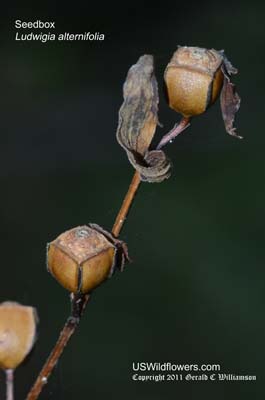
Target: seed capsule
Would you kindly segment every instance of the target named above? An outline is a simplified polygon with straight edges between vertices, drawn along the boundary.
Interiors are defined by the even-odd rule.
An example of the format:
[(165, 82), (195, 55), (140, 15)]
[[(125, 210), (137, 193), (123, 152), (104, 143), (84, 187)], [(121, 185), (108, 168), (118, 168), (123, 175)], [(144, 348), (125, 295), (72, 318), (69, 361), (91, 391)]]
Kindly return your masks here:
[(63, 287), (74, 293), (80, 292), (83, 293), (89, 293), (109, 277), (111, 277), (116, 267), (123, 271), (124, 262), (128, 259), (127, 247), (123, 242), (117, 239), (110, 233), (104, 230), (96, 224), (90, 224), (87, 226), (81, 226), (65, 232), (48, 245), (47, 260), (47, 266), (48, 270)]
[(235, 69), (225, 55), (223, 50), (219, 51), (195, 47), (179, 46), (178, 50), (174, 53), (172, 58), (165, 71), (164, 77), (167, 89), (168, 99), (170, 107), (181, 114), (186, 118), (189, 118), (203, 113), (215, 102), (221, 91), (221, 109), (226, 130), (230, 135), (239, 137), (234, 126), (235, 115), (240, 106), (240, 98), (230, 80), (230, 76), (237, 73), (237, 69)]
[(166, 69), (164, 78), (167, 86), (169, 103), (170, 107), (184, 116), (189, 117), (201, 114), (215, 101), (219, 94), (223, 83), (223, 74), (221, 68), (223, 57), (215, 50), (210, 50), (194, 47), (178, 47)]
[(36, 336), (37, 313), (35, 309), (31, 307), (21, 305), (15, 302), (5, 302), (0, 304), (0, 367), (3, 369), (15, 369), (25, 358), (31, 350), (34, 344)]

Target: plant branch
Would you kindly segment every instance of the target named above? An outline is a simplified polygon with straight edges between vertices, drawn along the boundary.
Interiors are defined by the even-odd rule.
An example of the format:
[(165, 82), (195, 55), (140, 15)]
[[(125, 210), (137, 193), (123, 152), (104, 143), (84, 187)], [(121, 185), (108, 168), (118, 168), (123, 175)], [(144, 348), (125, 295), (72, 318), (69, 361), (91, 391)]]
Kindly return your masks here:
[(122, 228), (127, 216), (134, 199), (137, 191), (141, 182), (140, 174), (136, 171), (133, 177), (130, 185), (119, 212), (117, 216), (114, 224), (112, 230), (113, 235), (117, 237), (119, 234)]
[[(50, 375), (58, 361), (64, 350), (69, 340), (75, 331), (79, 323), (81, 317), (89, 300), (90, 295), (86, 294), (71, 294), (71, 302), (72, 308), (71, 313), (67, 320), (53, 349), (38, 376), (35, 382), (27, 396), (26, 400), (34, 400), (38, 398), (41, 392), (43, 387), (47, 382)], [(8, 400), (12, 400), (12, 398), (8, 398)]]
[(188, 127), (190, 126), (190, 118), (183, 117), (179, 123), (174, 126), (172, 130), (167, 133), (167, 134), (163, 136), (156, 149), (159, 150), (167, 144), (172, 142), (176, 137)]
[[(122, 228), (134, 199), (141, 182), (140, 174), (136, 171), (133, 177), (127, 193), (125, 197), (119, 212), (116, 218), (112, 231), (113, 235), (117, 237), (119, 234)], [(163, 136), (161, 140), (155, 149), (159, 150), (167, 144), (172, 142), (180, 133), (190, 126), (190, 118), (183, 117), (180, 122), (173, 127), (173, 129)]]
[(6, 371), (5, 369), (6, 377), (6, 400), (14, 400), (14, 370), (12, 369), (7, 369)]
[[(71, 294), (72, 309), (71, 314), (67, 320), (66, 323), (61, 332), (58, 340), (38, 376), (35, 382), (27, 396), (26, 400), (36, 400), (41, 392), (43, 387), (47, 382), (48, 379), (64, 350), (67, 345), (69, 340), (74, 333), (78, 325), (90, 297), (90, 294)], [(125, 222), (130, 209), (135, 198), (136, 194), (141, 182), (140, 174), (137, 170), (133, 176), (131, 183), (115, 220), (112, 230), (114, 236), (118, 237)], [(189, 126), (190, 118), (183, 118), (178, 125), (177, 125), (167, 134), (163, 137), (157, 147), (157, 149), (160, 149), (168, 143), (172, 141), (176, 136)], [(11, 397), (6, 400), (13, 400), (13, 398)]]
[[(44, 386), (47, 382), (49, 377), (68, 343), (71, 337), (74, 333), (77, 327), (91, 295), (81, 294), (71, 294), (72, 309), (71, 314), (67, 320), (51, 353), (44, 365), (30, 391), (27, 396), (26, 400), (36, 400), (39, 396)], [(116, 219), (112, 229), (113, 235), (117, 237), (119, 234), (122, 228), (141, 181), (139, 173), (135, 172), (133, 178)], [(7, 400), (13, 400), (13, 398), (7, 398)]]

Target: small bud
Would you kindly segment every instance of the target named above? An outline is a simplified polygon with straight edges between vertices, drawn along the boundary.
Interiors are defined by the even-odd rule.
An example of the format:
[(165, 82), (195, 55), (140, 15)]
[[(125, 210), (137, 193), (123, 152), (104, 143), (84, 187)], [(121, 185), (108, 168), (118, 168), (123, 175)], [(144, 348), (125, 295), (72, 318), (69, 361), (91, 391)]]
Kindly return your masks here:
[(238, 72), (227, 59), (223, 51), (209, 50), (204, 48), (180, 46), (173, 56), (165, 71), (164, 77), (167, 89), (168, 99), (170, 107), (187, 118), (195, 116), (203, 113), (216, 101), (222, 89), (221, 102), (221, 107), (226, 130), (230, 135), (237, 136), (233, 125), (235, 114), (238, 110), (240, 105), (240, 99), (238, 95), (235, 91), (234, 85), (230, 82), (230, 75)]
[(48, 245), (47, 260), (47, 266), (48, 270), (63, 287), (74, 293), (80, 292), (83, 293), (89, 293), (109, 277), (111, 277), (116, 267), (123, 271), (124, 262), (129, 259), (126, 245), (111, 234), (95, 224), (90, 224), (86, 226), (77, 227), (65, 232)]
[(36, 325), (38, 320), (36, 310), (32, 307), (20, 305), (19, 303), (13, 302), (5, 302), (0, 304), (0, 367), (3, 369), (15, 369), (25, 358), (31, 350), (34, 344), (36, 337)]

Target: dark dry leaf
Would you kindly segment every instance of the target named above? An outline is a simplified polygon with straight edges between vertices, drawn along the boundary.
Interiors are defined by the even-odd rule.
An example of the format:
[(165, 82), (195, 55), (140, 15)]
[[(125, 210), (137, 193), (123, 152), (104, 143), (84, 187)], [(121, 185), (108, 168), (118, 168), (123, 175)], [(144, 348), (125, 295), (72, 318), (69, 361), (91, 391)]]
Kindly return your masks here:
[(229, 60), (224, 56), (224, 60), (223, 64), (222, 69), (224, 76), (224, 81), (222, 90), (221, 95), (221, 106), (222, 114), (226, 130), (229, 134), (238, 138), (242, 140), (242, 136), (239, 136), (236, 132), (236, 128), (234, 127), (235, 113), (239, 110), (241, 101), (240, 97), (236, 91), (235, 85), (231, 83), (230, 78), (230, 74), (237, 74), (237, 69), (233, 67)]
[(150, 182), (160, 182), (170, 176), (170, 163), (162, 151), (154, 156), (153, 152), (149, 152), (149, 147), (153, 138), (158, 122), (157, 114), (158, 108), (158, 97), (157, 82), (154, 73), (153, 56), (149, 55), (145, 55), (140, 57), (137, 63), (130, 68), (123, 89), (124, 101), (119, 112), (119, 123), (116, 135), (119, 143), (126, 151), (130, 162), (140, 174), (142, 180)]
[(157, 83), (153, 71), (153, 57), (150, 55), (145, 55), (139, 58), (138, 62), (129, 69), (123, 88), (124, 101), (119, 112), (119, 124), (117, 132), (117, 139), (123, 148), (136, 151), (144, 156), (148, 149), (154, 135), (157, 123), (158, 97)]
[(238, 72), (237, 67), (236, 69), (228, 59), (224, 53), (224, 50), (223, 52), (223, 62), (225, 67), (225, 71), (224, 74), (227, 75), (227, 73), (230, 77), (232, 74), (237, 74)]
[(159, 183), (166, 179), (170, 178), (171, 172), (171, 163), (162, 150), (152, 150), (154, 151), (147, 152), (144, 158), (138, 154), (133, 152), (127, 152), (128, 158), (132, 165), (139, 171), (141, 176), (141, 180), (151, 183)]

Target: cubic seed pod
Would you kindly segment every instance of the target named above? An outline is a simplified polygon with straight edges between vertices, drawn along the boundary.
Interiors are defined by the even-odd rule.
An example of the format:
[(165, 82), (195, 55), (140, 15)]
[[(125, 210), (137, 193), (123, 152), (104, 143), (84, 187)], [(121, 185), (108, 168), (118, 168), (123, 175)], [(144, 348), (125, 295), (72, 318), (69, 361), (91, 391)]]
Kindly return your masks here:
[(230, 81), (231, 74), (236, 74), (237, 71), (228, 60), (223, 51), (212, 50), (196, 47), (179, 46), (166, 68), (164, 76), (166, 85), (169, 104), (170, 107), (181, 114), (186, 118), (188, 118), (202, 114), (212, 105), (221, 93), (221, 108), (226, 130), (230, 134), (238, 137), (233, 126), (235, 115), (240, 106), (240, 97), (235, 91), (235, 87)]
[(5, 302), (0, 304), (0, 367), (3, 369), (15, 369), (25, 358), (31, 350), (35, 342), (36, 336), (36, 327), (38, 319), (36, 310), (33, 307), (25, 306), (15, 302)]
[(216, 99), (222, 87), (223, 79), (223, 74), (221, 68), (223, 57), (217, 51), (198, 48), (196, 47), (179, 47), (173, 56), (165, 71), (165, 79), (168, 91), (169, 106), (186, 117), (198, 115), (204, 112)]
[(48, 270), (63, 287), (74, 293), (88, 293), (90, 292), (113, 274), (115, 268), (123, 269), (125, 261), (129, 259), (127, 249), (125, 243), (117, 239), (110, 233), (106, 231), (96, 224), (91, 224), (83, 226), (77, 227), (65, 232), (48, 245), (47, 258), (47, 266)]

